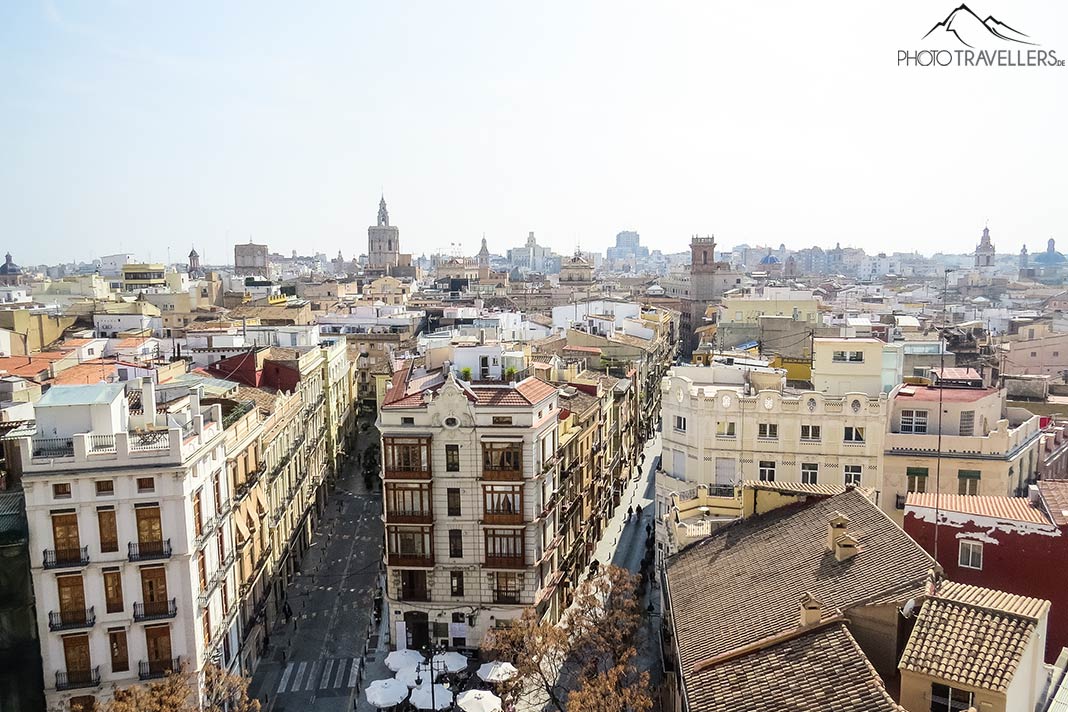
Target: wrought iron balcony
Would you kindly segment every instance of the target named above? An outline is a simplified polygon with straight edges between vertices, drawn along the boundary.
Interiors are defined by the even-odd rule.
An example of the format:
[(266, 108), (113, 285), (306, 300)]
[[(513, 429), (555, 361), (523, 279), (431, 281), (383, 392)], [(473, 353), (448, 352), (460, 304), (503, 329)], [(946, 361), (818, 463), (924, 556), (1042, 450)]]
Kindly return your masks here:
[(143, 621), (164, 619), (176, 617), (176, 599), (172, 598), (168, 600), (141, 602), (134, 603), (133, 609), (134, 613), (134, 620), (139, 622)]
[(166, 677), (169, 673), (181, 671), (181, 656), (172, 659), (156, 660), (144, 660), (139, 662), (138, 669), (139, 679), (143, 681)]
[(129, 548), (128, 555), (129, 561), (134, 562), (170, 558), (172, 554), (170, 539), (158, 541), (131, 542), (128, 546)]
[(88, 546), (69, 548), (45, 549), (43, 553), (43, 568), (50, 569), (85, 566), (89, 563)]
[(95, 614), (94, 607), (87, 608), (55, 611), (49, 611), (49, 628), (51, 632), (93, 627), (95, 623)]
[(99, 670), (99, 665), (85, 670), (78, 670), (56, 671), (56, 690), (61, 691), (100, 686), (101, 682)]

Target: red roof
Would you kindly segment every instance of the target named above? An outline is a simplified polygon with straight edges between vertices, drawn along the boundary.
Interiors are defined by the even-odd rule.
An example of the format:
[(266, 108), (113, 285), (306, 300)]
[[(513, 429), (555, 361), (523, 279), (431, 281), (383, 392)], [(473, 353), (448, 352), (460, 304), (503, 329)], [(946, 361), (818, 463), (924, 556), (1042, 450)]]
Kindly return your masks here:
[[(480, 406), (529, 406), (542, 402), (556, 392), (556, 387), (531, 376), (514, 386), (493, 386), (460, 384), (470, 400)], [(445, 382), (439, 372), (412, 377), (410, 363), (401, 367), (393, 376), (392, 385), (387, 391), (382, 407), (399, 408), (419, 407), (425, 404), (422, 395), (426, 391), (437, 392)]]
[(409, 373), (413, 364), (410, 361), (403, 364), (393, 375), (391, 386), (387, 390), (383, 402), (383, 406), (391, 405), (403, 399), (406, 395), (406, 385)]
[(942, 388), (926, 386), (910, 386), (902, 386), (897, 393), (897, 398), (926, 402), (939, 402), (940, 398), (944, 402), (971, 402), (976, 401), (998, 392), (997, 388)]
[(908, 493), (906, 506), (931, 509), (937, 508), (943, 511), (962, 513), (997, 519), (1044, 524), (1050, 523), (1042, 508), (1034, 506), (1027, 497), (967, 495), (924, 493)]
[(602, 354), (602, 349), (598, 347), (576, 346), (567, 346), (562, 350), (567, 351), (575, 351), (596, 354)]

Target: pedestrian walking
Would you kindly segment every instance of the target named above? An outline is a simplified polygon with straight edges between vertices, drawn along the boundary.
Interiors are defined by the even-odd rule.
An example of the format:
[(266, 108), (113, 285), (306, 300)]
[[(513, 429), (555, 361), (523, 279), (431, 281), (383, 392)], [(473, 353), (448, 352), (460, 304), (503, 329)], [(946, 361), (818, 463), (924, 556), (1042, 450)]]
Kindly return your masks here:
[(636, 508), (636, 515), (639, 520), (641, 519), (642, 513), (642, 508), (639, 504)]
[(627, 515), (625, 521), (625, 522), (629, 522), (634, 514), (634, 510), (633, 506), (629, 506), (631, 507), (628, 507)]

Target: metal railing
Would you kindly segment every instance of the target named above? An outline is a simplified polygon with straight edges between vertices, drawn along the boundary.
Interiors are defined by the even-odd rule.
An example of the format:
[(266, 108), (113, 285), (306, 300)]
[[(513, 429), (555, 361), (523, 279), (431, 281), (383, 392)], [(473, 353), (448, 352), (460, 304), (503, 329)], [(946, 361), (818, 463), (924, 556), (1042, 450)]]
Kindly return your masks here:
[(49, 549), (45, 549), (43, 553), (43, 568), (48, 569), (82, 566), (89, 564), (88, 546), (81, 546), (83, 547)]
[(59, 691), (99, 686), (101, 682), (99, 670), (99, 665), (91, 668), (83, 670), (76, 670), (56, 671), (56, 690)]
[(149, 560), (170, 558), (172, 554), (170, 539), (160, 541), (130, 542), (128, 545), (128, 557), (129, 561), (133, 562)]
[(90, 607), (87, 609), (80, 609), (53, 611), (49, 611), (49, 630), (54, 632), (58, 631), (92, 627), (96, 622), (94, 607)]
[(165, 677), (172, 672), (177, 672), (181, 671), (181, 657), (179, 656), (172, 659), (158, 660), (144, 660), (139, 662), (138, 669), (139, 679), (143, 681), (153, 679), (157, 679)]
[(52, 438), (34, 438), (32, 441), (32, 457), (69, 457), (74, 455), (73, 438), (67, 437), (54, 437)]
[(169, 449), (170, 444), (169, 435), (169, 430), (154, 430), (142, 432), (131, 433), (129, 441), (129, 451), (142, 451), (165, 450)]
[(503, 604), (520, 604), (520, 593), (516, 591), (501, 591), (495, 590), (493, 593), (493, 599), (494, 603)]
[(133, 606), (133, 616), (135, 621), (139, 621), (163, 619), (176, 617), (176, 598), (172, 598), (168, 600), (160, 601), (134, 602)]

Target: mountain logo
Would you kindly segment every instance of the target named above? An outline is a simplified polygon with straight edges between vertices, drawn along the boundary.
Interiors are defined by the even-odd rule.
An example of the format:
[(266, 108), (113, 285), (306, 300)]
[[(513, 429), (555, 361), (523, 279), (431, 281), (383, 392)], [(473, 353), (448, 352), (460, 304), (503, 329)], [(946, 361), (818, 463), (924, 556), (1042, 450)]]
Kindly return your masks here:
[(969, 48), (997, 43), (1009, 43), (1038, 46), (1028, 35), (1019, 31), (990, 15), (983, 20), (965, 4), (961, 4), (949, 13), (946, 18), (935, 24), (922, 38), (938, 40), (950, 35), (963, 45)]

